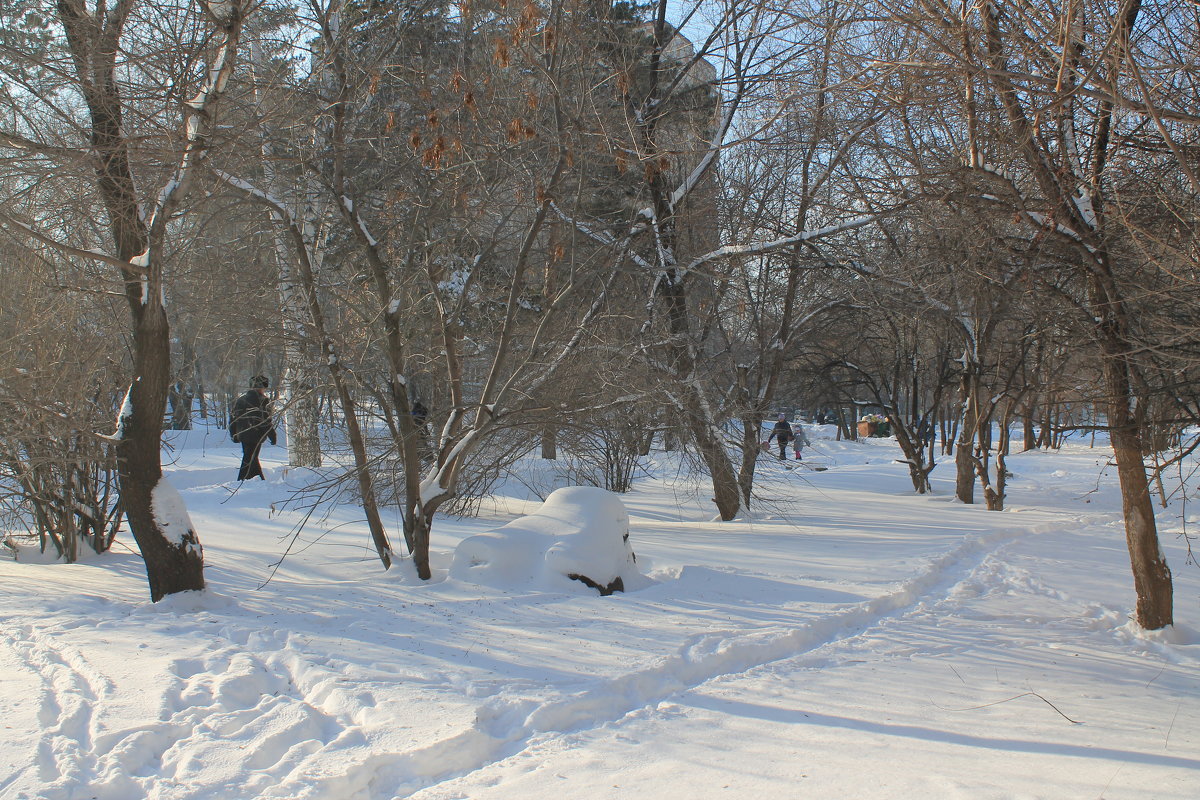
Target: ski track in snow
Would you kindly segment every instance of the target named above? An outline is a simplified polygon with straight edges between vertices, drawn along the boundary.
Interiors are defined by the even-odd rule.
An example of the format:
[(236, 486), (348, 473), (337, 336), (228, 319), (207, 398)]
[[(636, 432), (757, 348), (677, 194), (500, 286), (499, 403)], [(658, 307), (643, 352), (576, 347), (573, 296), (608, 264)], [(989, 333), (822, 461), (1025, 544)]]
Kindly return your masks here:
[[(49, 636), (27, 624), (0, 632), (5, 646), (11, 649), (23, 664), (37, 675), (42, 685), (38, 718), (44, 733), (37, 747), (36, 762), (25, 770), (36, 770), (40, 782), (52, 788), (57, 785), (72, 786), (89, 773), (94, 763), (91, 750), (93, 710), (98, 698), (111, 689), (111, 685), (93, 672), (80, 654), (70, 649), (56, 645)], [(10, 782), (14, 782), (23, 773), (17, 773)]]
[[(2, 642), (40, 676), (42, 738), (37, 747), (38, 800), (72, 800), (83, 786), (95, 800), (250, 797), (330, 800), (399, 798), (482, 770), (553, 738), (603, 726), (713, 680), (739, 675), (776, 662), (825, 650), (873, 628), (937, 606), (952, 605), (999, 582), (1014, 580), (993, 555), (1018, 538), (1050, 529), (1044, 525), (1022, 530), (989, 534), (966, 539), (889, 592), (796, 627), (762, 630), (747, 634), (716, 632), (692, 637), (674, 653), (644, 668), (598, 681), (581, 691), (538, 696), (527, 681), (516, 681), (477, 708), (473, 726), (414, 750), (369, 746), (376, 699), (358, 682), (343, 684), (337, 659), (313, 657), (292, 646), (291, 633), (225, 624), (209, 636), (212, 645), (199, 656), (177, 658), (169, 663), (170, 684), (162, 700), (161, 720), (131, 729), (96, 731), (111, 684), (96, 667), (50, 632), (28, 623), (5, 629)], [(231, 751), (228, 741), (252, 741), (255, 746)], [(227, 777), (223, 783), (213, 783), (214, 771)]]
[(858, 635), (868, 629), (924, 606), (929, 601), (941, 603), (955, 587), (971, 579), (998, 549), (1023, 536), (1048, 531), (1050, 526), (1035, 526), (1025, 530), (984, 535), (964, 541), (891, 592), (798, 627), (740, 635), (717, 633), (695, 636), (676, 653), (651, 666), (602, 681), (577, 693), (547, 697), (496, 697), (480, 706), (471, 729), (407, 753), (375, 754), (332, 779), (294, 787), (282, 785), (270, 797), (294, 796), (308, 800), (331, 800), (353, 796), (382, 800), (404, 796), (475, 772), (512, 757), (555, 736), (573, 734), (610, 723), (713, 680), (742, 674), (777, 661), (793, 658)]

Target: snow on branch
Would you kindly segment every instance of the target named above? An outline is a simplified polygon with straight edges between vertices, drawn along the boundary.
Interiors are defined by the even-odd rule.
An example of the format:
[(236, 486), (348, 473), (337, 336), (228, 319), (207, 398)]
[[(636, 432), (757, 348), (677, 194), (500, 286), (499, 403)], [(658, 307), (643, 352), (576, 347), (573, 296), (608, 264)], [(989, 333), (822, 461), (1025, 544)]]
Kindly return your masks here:
[(262, 190), (245, 180), (219, 169), (210, 170), (215, 177), (246, 196), (267, 206), (275, 213), (279, 214), (284, 220), (291, 224), (294, 220), (289, 208), (282, 200)]
[(436, 500), (446, 495), (451, 490), (446, 487), (452, 473), (459, 468), (459, 461), (473, 446), (481, 431), (478, 426), (465, 432), (459, 440), (453, 444), (449, 452), (440, 459), (439, 464), (422, 479), (419, 486), (419, 496), (422, 507), (426, 507)]
[(1047, 215), (1037, 212), (1033, 212), (1025, 210), (1020, 210), (1022, 217), (1026, 218), (1037, 227), (1049, 229), (1054, 231), (1084, 245), (1091, 252), (1095, 252), (1094, 248), (1083, 241), (1083, 237), (1076, 231), (1057, 222), (1053, 222)]
[(126, 438), (128, 424), (133, 415), (133, 410), (131, 397), (133, 390), (132, 383), (126, 392), (121, 406), (118, 413), (115, 432), (110, 438), (114, 441), (120, 441)]
[(377, 239), (373, 236), (359, 213), (353, 199), (346, 195), (342, 195), (341, 199), (343, 208), (368, 247), (372, 249), (377, 249), (379, 245)]
[(223, 95), (234, 70), (236, 51), (240, 40), (244, 10), (239, 0), (221, 0), (208, 3), (207, 7), (215, 21), (222, 38), (208, 69), (203, 84), (195, 96), (184, 103), (186, 143), (172, 176), (159, 192), (147, 226), (151, 243), (160, 242), (173, 211), (192, 180), (197, 163), (205, 159), (209, 151), (208, 138), (215, 123), (215, 107)]
[(632, 237), (644, 229), (636, 225), (625, 238), (619, 241), (615, 236), (606, 231), (594, 229), (583, 221), (571, 216), (564, 211), (556, 203), (551, 202), (550, 207), (560, 219), (573, 227), (583, 235), (602, 245), (610, 247), (619, 244), (621, 250), (637, 265), (647, 270), (654, 270), (653, 266), (641, 256), (629, 248)]
[[(701, 159), (670, 196), (668, 200), (668, 206), (672, 213), (677, 209), (679, 205), (698, 185), (712, 166), (721, 150), (721, 144), (724, 140), (738, 107), (738, 103), (730, 103), (727, 108), (723, 110), (721, 122), (717, 125), (713, 138)], [(649, 219), (653, 216), (653, 208), (646, 208), (640, 213)]]
[(798, 244), (813, 241), (870, 224), (893, 214), (900, 209), (896, 208), (884, 212), (856, 217), (847, 221), (767, 242), (761, 242), (742, 245), (726, 245), (693, 259), (684, 270), (686, 274), (708, 263), (725, 258), (766, 254)]
[[(1018, 187), (1014, 178), (1001, 169), (988, 164), (975, 168), (980, 173), (990, 176), (1003, 182), (1017, 200), (1016, 212), (1032, 226), (1059, 234), (1081, 245), (1090, 253), (1096, 253), (1095, 248), (1087, 242), (1080, 232), (1055, 220), (1042, 213), (1028, 210), (1025, 197)], [(1083, 194), (1070, 196), (1083, 222), (1094, 230), (1096, 223), (1096, 214), (1089, 195)], [(989, 202), (1004, 203), (1002, 199), (990, 194), (981, 194), (978, 198)]]

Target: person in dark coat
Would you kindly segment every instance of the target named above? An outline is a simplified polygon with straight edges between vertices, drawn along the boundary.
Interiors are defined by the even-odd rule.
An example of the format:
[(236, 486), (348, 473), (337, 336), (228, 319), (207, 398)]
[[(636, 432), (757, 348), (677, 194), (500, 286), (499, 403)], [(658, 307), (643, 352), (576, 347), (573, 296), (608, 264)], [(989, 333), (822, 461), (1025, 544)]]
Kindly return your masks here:
[(772, 438), (777, 439), (779, 450), (779, 458), (786, 461), (786, 454), (787, 444), (791, 439), (793, 435), (792, 430), (786, 419), (786, 414), (780, 413), (778, 416), (778, 420), (773, 428), (771, 433), (768, 437), (767, 442), (769, 444)]
[(922, 416), (917, 427), (917, 437), (922, 446), (928, 446), (933, 443), (935, 434), (935, 429), (931, 419), (927, 416)]
[(429, 413), (427, 408), (423, 405), (419, 399), (414, 399), (411, 408), (411, 413), (414, 425), (420, 431), (424, 434), (427, 417)]
[(255, 477), (265, 480), (259, 460), (259, 453), (264, 440), (268, 438), (273, 446), (277, 442), (270, 401), (266, 398), (266, 391), (270, 383), (266, 377), (260, 375), (252, 378), (249, 390), (236, 401), (231, 416), (230, 431), (233, 441), (242, 445), (243, 455), (237, 478), (240, 482)]

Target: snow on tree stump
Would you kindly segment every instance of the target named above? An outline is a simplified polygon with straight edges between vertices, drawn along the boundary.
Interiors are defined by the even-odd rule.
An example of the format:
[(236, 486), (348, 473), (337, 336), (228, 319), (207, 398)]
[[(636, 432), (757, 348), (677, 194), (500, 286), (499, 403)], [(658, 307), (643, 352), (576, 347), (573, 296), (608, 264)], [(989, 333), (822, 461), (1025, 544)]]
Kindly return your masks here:
[(596, 487), (567, 487), (554, 491), (536, 512), (513, 521), (495, 530), (465, 539), (456, 548), (450, 572), (453, 578), (498, 588), (576, 592), (585, 586), (606, 596), (618, 591), (631, 591), (649, 585), (650, 581), (638, 571), (635, 555), (630, 545), (628, 513), (617, 495)]

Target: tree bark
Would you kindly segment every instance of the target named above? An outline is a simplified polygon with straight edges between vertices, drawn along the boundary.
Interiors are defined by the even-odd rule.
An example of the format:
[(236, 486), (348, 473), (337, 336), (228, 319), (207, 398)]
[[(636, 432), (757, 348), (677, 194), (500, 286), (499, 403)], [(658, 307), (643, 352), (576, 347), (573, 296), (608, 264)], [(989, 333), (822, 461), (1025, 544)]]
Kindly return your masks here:
[(729, 521), (734, 519), (740, 509), (740, 490), (738, 480), (724, 443), (719, 435), (715, 435), (713, 428), (703, 413), (686, 413), (688, 421), (688, 429), (700, 455), (710, 471), (714, 495), (712, 500), (717, 507), (721, 521)]
[[(1143, 628), (1158, 629), (1173, 623), (1171, 574), (1159, 545), (1143, 454), (1146, 421), (1138, 405), (1135, 383), (1137, 345), (1124, 294), (1113, 269), (1104, 235), (1104, 204), (1100, 189), (1111, 146), (1113, 104), (1103, 99), (1095, 109), (1097, 119), (1091, 149), (1092, 162), (1089, 174), (1070, 174), (1070, 164), (1056, 164), (1022, 104), (1022, 96), (1009, 77), (1007, 44), (1002, 29), (1003, 12), (997, 4), (989, 4), (981, 13), (990, 68), (1014, 138), (1039, 189), (1050, 204), (1051, 218), (1068, 227), (1081, 246), (1079, 270), (1087, 281), (1089, 314), (1094, 321), (1095, 339), (1103, 359), (1102, 376), (1105, 387), (1109, 431), (1118, 469), (1127, 541), (1137, 598), (1137, 621)], [(1114, 20), (1110, 38), (1123, 54), (1129, 52), (1129, 39), (1141, 7), (1140, 0), (1130, 0)], [(1092, 218), (1084, 216), (1072, 191), (1078, 191), (1091, 202)], [(1070, 104), (1062, 104), (1055, 111), (1069, 124), (1074, 112)], [(1077, 188), (1063, 182), (1068, 176), (1075, 180)]]
[[(1137, 622), (1143, 629), (1154, 630), (1173, 624), (1173, 587), (1171, 573), (1159, 543), (1153, 504), (1143, 454), (1144, 420), (1139, 415), (1130, 372), (1127, 323), (1123, 304), (1111, 299), (1110, 283), (1093, 272), (1092, 287), (1093, 297), (1104, 298), (1098, 305), (1103, 312), (1099, 317), (1098, 332), (1104, 357), (1102, 372), (1108, 391), (1107, 413), (1111, 440), (1118, 471), (1127, 544), (1135, 585)], [(1107, 262), (1099, 258), (1099, 267), (1105, 266)]]
[(542, 428), (540, 439), (541, 451), (541, 458), (545, 460), (557, 460), (557, 442), (556, 429), (551, 425), (547, 425)]
[(759, 439), (762, 423), (762, 418), (754, 414), (747, 414), (742, 416), (742, 461), (738, 474), (738, 484), (743, 504), (750, 506), (755, 472), (759, 454), (761, 450)]
[(133, 312), (134, 378), (130, 391), (128, 415), (123, 418), (116, 450), (121, 501), (132, 533), (144, 559), (152, 601), (156, 602), (168, 594), (204, 588), (203, 552), (195, 532), (189, 530), (177, 544), (165, 537), (153, 506), (153, 494), (162, 477), (160, 450), (162, 422), (170, 379), (170, 350), (169, 329), (165, 310), (160, 303), (151, 302)]
[(956, 496), (961, 503), (974, 504), (975, 468), (973, 453), (977, 425), (977, 367), (973, 364), (968, 364), (961, 379), (960, 394), (962, 401), (962, 409), (957, 441), (954, 451), (956, 470)]

